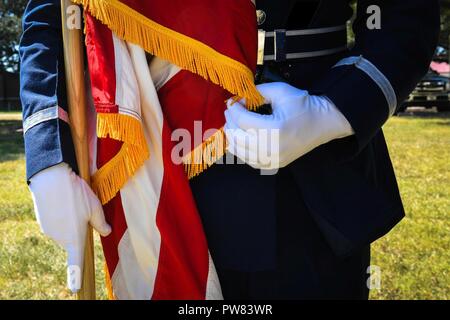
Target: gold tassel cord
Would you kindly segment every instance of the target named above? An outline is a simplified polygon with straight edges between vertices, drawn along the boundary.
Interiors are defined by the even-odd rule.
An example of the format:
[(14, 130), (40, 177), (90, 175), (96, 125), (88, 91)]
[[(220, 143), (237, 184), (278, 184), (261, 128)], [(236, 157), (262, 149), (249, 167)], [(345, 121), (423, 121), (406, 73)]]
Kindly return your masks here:
[[(264, 102), (264, 98), (259, 94), (254, 84), (254, 76), (250, 69), (243, 64), (224, 55), (201, 42), (177, 32), (155, 22), (117, 0), (74, 0), (75, 3), (80, 4), (97, 19), (108, 26), (119, 37), (127, 41), (137, 44), (150, 53), (175, 64), (184, 69), (199, 75), (215, 84), (219, 85), (239, 97), (245, 98), (249, 108), (255, 109)], [(128, 130), (130, 126), (129, 121), (120, 126), (118, 119), (114, 120), (115, 115), (109, 114), (99, 115), (98, 132), (99, 137), (110, 137), (124, 142), (122, 148), (118, 154), (95, 174), (93, 178), (93, 187), (102, 202), (106, 203), (114, 197), (120, 189), (148, 157), (148, 152), (140, 123), (132, 126), (132, 130)], [(185, 166), (188, 177), (191, 178), (201, 173), (225, 154), (225, 142), (223, 128), (201, 145), (197, 147), (186, 157)], [(125, 117), (118, 114), (119, 119)]]
[[(247, 66), (222, 54), (201, 42), (163, 26), (148, 18), (117, 0), (73, 0), (74, 3), (80, 4), (97, 19), (108, 26), (118, 37), (126, 41), (139, 45), (146, 51), (163, 59), (167, 60), (185, 70), (192, 72), (240, 97), (245, 98), (249, 109), (254, 109), (263, 104), (264, 100), (255, 87), (253, 73)], [(111, 200), (149, 157), (149, 151), (145, 139), (141, 122), (133, 117), (120, 114), (111, 114), (99, 113), (97, 119), (97, 133), (100, 138), (108, 137), (123, 142), (121, 150), (92, 176), (92, 187), (104, 205)], [(225, 154), (226, 144), (225, 134), (222, 128), (194, 149), (184, 160), (184, 166), (189, 179), (198, 175), (209, 167)], [(114, 299), (110, 277), (107, 269), (105, 269), (108, 297)]]
[(226, 152), (226, 139), (225, 135), (224, 128), (221, 128), (208, 138), (201, 144), (193, 149), (190, 153), (183, 158), (183, 162), (185, 171), (188, 179), (192, 179), (200, 174), (211, 166), (221, 158), (223, 157)]
[(108, 137), (123, 142), (121, 149), (114, 157), (98, 170), (92, 177), (92, 188), (99, 198), (102, 204), (105, 204), (111, 200), (134, 174), (144, 163), (149, 158), (149, 151), (145, 138), (141, 122), (137, 119), (128, 115), (118, 114), (99, 113), (97, 116), (97, 134), (99, 138), (104, 138)]
[(247, 66), (219, 52), (199, 41), (168, 28), (155, 22), (117, 0), (74, 0), (75, 3), (80, 4), (97, 19), (108, 26), (117, 36), (127, 41), (137, 44), (150, 53), (175, 64), (181, 68), (192, 72), (215, 84), (219, 85), (233, 94), (246, 99), (247, 105), (251, 110), (263, 104), (264, 99), (257, 90), (254, 84), (254, 75)]

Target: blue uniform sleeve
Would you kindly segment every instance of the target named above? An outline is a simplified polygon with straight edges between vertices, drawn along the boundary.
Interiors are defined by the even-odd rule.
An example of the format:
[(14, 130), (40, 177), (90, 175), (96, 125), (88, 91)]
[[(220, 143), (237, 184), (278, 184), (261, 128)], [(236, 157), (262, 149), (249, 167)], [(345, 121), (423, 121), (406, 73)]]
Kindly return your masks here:
[(20, 44), (21, 71), (20, 78), (21, 85), (20, 92), (23, 111), (23, 124), (25, 145), (27, 180), (37, 173), (44, 169), (63, 162), (67, 163), (77, 172), (73, 144), (70, 131), (66, 99), (64, 75), (63, 47), (61, 29), (60, 0), (32, 0), (28, 4), (23, 17), (23, 33)]
[[(317, 94), (322, 94), (331, 99), (349, 121), (355, 132), (354, 146), (349, 153), (356, 153), (364, 149), (391, 115), (395, 113), (397, 107), (409, 94), (427, 71), (437, 44), (440, 26), (439, 5), (438, 0), (359, 0), (357, 4), (357, 18), (353, 26), (355, 34), (355, 45), (349, 52), (348, 56), (336, 64), (313, 88), (312, 93)], [(379, 8), (380, 24), (379, 29), (372, 29), (368, 27), (367, 22)]]

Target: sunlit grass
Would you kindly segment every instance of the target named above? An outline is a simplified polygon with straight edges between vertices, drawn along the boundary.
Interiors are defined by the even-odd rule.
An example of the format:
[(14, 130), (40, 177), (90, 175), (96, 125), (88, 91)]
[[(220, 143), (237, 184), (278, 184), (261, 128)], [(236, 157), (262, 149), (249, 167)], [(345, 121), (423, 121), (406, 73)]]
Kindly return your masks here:
[(380, 292), (374, 291), (372, 295), (373, 299), (450, 299), (450, 116), (436, 116), (424, 114), (420, 117), (409, 117), (405, 116), (394, 118), (386, 125), (385, 130), (407, 215), (406, 219), (389, 235), (375, 243), (374, 248), (372, 263), (381, 267), (382, 273), (382, 286)]
[[(421, 117), (393, 117), (386, 126), (385, 131), (408, 217), (387, 236), (374, 244), (372, 264), (380, 266), (382, 273), (381, 291), (372, 291), (371, 299), (450, 299), (450, 117), (425, 116)], [(34, 219), (31, 199), (25, 181), (25, 172), (20, 115), (12, 113), (4, 114), (0, 113), (0, 299), (68, 299), (73, 298), (65, 287), (65, 255), (64, 251), (42, 235)], [(100, 298), (105, 298), (102, 253), (97, 239), (96, 244), (97, 286)]]
[[(38, 224), (35, 222), (32, 202), (25, 179), (25, 163), (24, 159), (21, 117), (20, 113), (0, 113), (0, 299), (70, 299), (75, 297), (66, 289), (65, 252), (61, 248), (41, 234)], [(99, 298), (105, 298), (103, 267), (103, 258), (98, 238), (96, 238), (96, 255), (97, 285)]]

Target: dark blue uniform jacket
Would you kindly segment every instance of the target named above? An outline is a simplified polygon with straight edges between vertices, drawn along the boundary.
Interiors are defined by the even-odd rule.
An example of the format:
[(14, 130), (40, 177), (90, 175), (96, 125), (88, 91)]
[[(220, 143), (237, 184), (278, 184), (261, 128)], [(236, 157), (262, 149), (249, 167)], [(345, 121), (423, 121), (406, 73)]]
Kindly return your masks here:
[[(294, 62), (284, 66), (283, 72), (290, 83), (313, 94), (325, 95), (332, 100), (349, 121), (355, 132), (354, 136), (334, 141), (320, 147), (294, 162), (277, 176), (264, 176), (247, 166), (215, 166), (191, 182), (214, 257), (219, 267), (252, 270), (270, 268), (276, 259), (276, 233), (277, 215), (276, 192), (283, 192), (283, 177), (295, 180), (298, 199), (304, 202), (312, 218), (335, 255), (345, 257), (359, 250), (385, 234), (403, 218), (404, 212), (391, 162), (381, 128), (426, 72), (437, 43), (439, 28), (439, 8), (437, 0), (358, 0), (357, 20), (352, 25), (357, 38), (354, 47), (342, 53)], [(34, 0), (29, 3), (23, 19), (24, 31), (20, 46), (21, 64), (21, 95), (23, 106), (27, 171), (28, 179), (40, 171), (61, 162), (67, 162), (76, 170), (73, 147), (65, 115), (66, 107), (59, 0)], [(257, 0), (257, 7), (266, 11), (267, 17), (262, 27), (268, 32), (278, 28), (293, 29), (317, 28), (343, 25), (353, 14), (348, 0), (303, 1), (299, 0)], [(368, 10), (369, 5), (378, 5), (381, 10), (381, 29), (370, 30), (367, 26)]]

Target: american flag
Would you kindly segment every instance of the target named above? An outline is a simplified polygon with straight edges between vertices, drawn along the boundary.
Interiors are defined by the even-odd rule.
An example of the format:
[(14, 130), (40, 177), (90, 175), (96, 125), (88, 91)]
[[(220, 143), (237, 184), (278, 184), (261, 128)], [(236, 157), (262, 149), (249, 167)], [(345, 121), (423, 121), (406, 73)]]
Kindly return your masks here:
[[(254, 84), (254, 73), (256, 68), (257, 36), (255, 9), (254, 3), (247, 0), (228, 1), (191, 0), (188, 7), (183, 0), (150, 0), (143, 2), (131, 0), (113, 1), (89, 0), (74, 0), (84, 6), (86, 18), (86, 43), (92, 101), (90, 116), (90, 146), (92, 186), (102, 202), (107, 221), (112, 227), (112, 233), (102, 241), (106, 262), (111, 297), (122, 299), (221, 299), (222, 295), (218, 277), (209, 250), (199, 213), (188, 180), (205, 170), (225, 153), (225, 137), (223, 132), (225, 100), (234, 95), (245, 98), (251, 108), (264, 102)], [(204, 132), (198, 144), (194, 141), (180, 163), (173, 160), (172, 129), (184, 129), (193, 134), (195, 120), (201, 120)], [(147, 60), (146, 51), (153, 55), (151, 62)]]
[[(98, 60), (95, 66), (90, 65), (90, 77), (95, 86), (97, 76), (104, 85), (108, 81), (109, 98), (113, 98), (119, 113), (133, 117), (142, 122), (150, 156), (136, 173), (121, 189), (119, 193), (104, 206), (105, 215), (113, 230), (110, 236), (102, 239), (103, 246), (114, 297), (120, 299), (222, 299), (220, 285), (210, 255), (200, 219), (183, 166), (174, 164), (171, 160), (171, 152), (173, 145), (171, 138), (171, 131), (164, 118), (158, 96), (158, 90), (162, 90), (181, 69), (156, 57), (149, 67), (144, 50), (140, 47), (121, 40), (105, 27), (96, 23), (96, 32), (91, 34), (93, 47), (87, 49), (104, 50), (104, 60)], [(124, 143), (108, 138), (96, 138), (96, 134), (91, 134), (92, 173), (95, 177), (96, 170), (115, 157)], [(90, 119), (95, 119), (95, 112), (91, 112)], [(95, 104), (95, 90), (93, 90)]]

